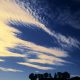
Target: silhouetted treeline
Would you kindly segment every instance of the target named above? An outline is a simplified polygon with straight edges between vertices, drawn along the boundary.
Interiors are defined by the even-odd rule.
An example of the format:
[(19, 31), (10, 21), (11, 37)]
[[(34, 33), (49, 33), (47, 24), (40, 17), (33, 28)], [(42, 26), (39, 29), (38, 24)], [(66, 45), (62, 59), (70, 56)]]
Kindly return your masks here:
[(38, 74), (31, 73), (29, 76), (29, 79), (32, 80), (80, 80), (80, 77), (76, 76), (78, 77), (74, 77), (70, 78), (70, 74), (67, 72), (62, 72), (64, 73), (58, 72), (54, 74), (54, 77), (52, 77), (52, 75), (50, 73)]

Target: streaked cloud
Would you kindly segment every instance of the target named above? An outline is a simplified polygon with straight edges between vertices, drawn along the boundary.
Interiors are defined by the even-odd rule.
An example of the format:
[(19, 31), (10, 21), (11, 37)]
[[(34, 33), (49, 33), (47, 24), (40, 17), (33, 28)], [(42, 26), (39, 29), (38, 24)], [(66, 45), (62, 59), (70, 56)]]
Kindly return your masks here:
[[(74, 54), (75, 51), (71, 54), (70, 55), (73, 55), (73, 56), (68, 57), (70, 56), (68, 55), (70, 54), (66, 51), (68, 48), (71, 49), (71, 47), (75, 47), (80, 49), (80, 42), (76, 39), (68, 35), (66, 36), (60, 33), (58, 33), (53, 30), (53, 31), (48, 28), (48, 25), (47, 27), (36, 19), (37, 17), (37, 15), (35, 19), (34, 16), (29, 12), (29, 8), (28, 6), (25, 10), (24, 6), (18, 3), (15, 2), (18, 0), (0, 0), (0, 59), (1, 57), (0, 61), (3, 66), (10, 66), (16, 67), (20, 66), (23, 70), (24, 65), (26, 68), (29, 67), (41, 70), (54, 70), (55, 68), (55, 66), (62, 66), (62, 69), (59, 67), (60, 70), (63, 70), (64, 70), (63, 68), (64, 67), (67, 69), (69, 65), (67, 66), (64, 64), (67, 63), (71, 63), (69, 61), (70, 61), (74, 61), (76, 63), (77, 61), (72, 60), (77, 58)], [(54, 39), (57, 43), (57, 45), (62, 46), (61, 48), (57, 47), (45, 47), (41, 45), (29, 41), (18, 38), (15, 33), (21, 34), (23, 32), (21, 32), (17, 29), (12, 27), (7, 23), (14, 21), (14, 24), (18, 24), (16, 22), (26, 23), (33, 25), (37, 25), (35, 29), (34, 27), (35, 31), (36, 29), (37, 28), (49, 34), (50, 37)], [(79, 16), (78, 18), (80, 12), (76, 12), (72, 15), (66, 11), (64, 10), (65, 11), (60, 11), (61, 15), (60, 13), (57, 18), (54, 14), (53, 16), (51, 15), (48, 16), (48, 14), (45, 16), (47, 16), (53, 20), (52, 18), (54, 17), (56, 20), (56, 22), (60, 22), (62, 25), (66, 23), (75, 28), (80, 29), (79, 24), (80, 26), (79, 20), (78, 22)], [(0, 71), (9, 72), (22, 72), (24, 71), (13, 68), (0, 67)], [(13, 49), (17, 46), (20, 46), (21, 44), (21, 48), (19, 49), (23, 52), (19, 52), (18, 49), (15, 51), (11, 51), (8, 49)], [(45, 15), (45, 11), (43, 10), (44, 15)], [(76, 16), (78, 16), (73, 18), (73, 17), (74, 16)], [(73, 72), (75, 71), (72, 68)], [(25, 47), (25, 51), (23, 50)], [(65, 60), (69, 60), (68, 62)], [(33, 26), (29, 27), (32, 28)], [(65, 46), (66, 48), (64, 51)], [(31, 56), (34, 55), (35, 57)], [(39, 10), (42, 11), (42, 10), (43, 9)], [(42, 17), (43, 19), (45, 18), (43, 17)], [(50, 26), (53, 27), (53, 25)], [(25, 34), (26, 36), (28, 35), (26, 34)], [(74, 66), (74, 67), (78, 68), (75, 66)], [(22, 27), (24, 28), (23, 25)], [(16, 58), (11, 58), (14, 57)], [(52, 17), (49, 17), (50, 16)], [(13, 60), (10, 60), (11, 59)], [(12, 61), (14, 62), (11, 62)], [(6, 63), (7, 62), (9, 63)]]
[[(27, 57), (26, 61), (32, 63), (39, 63), (44, 64), (57, 65), (61, 65), (62, 63), (66, 63), (68, 62), (62, 59), (54, 57), (56, 56), (51, 56), (48, 54), (39, 52), (31, 51), (27, 53), (30, 53), (26, 55), (28, 56)], [(34, 59), (35, 58), (30, 58), (28, 57), (32, 55), (36, 55), (34, 56), (38, 57)]]
[[(30, 14), (28, 11), (26, 12), (18, 5), (16, 4), (15, 0), (10, 0), (12, 1), (6, 0), (8, 1), (2, 0), (0, 2), (0, 45), (1, 43), (0, 48), (0, 54), (1, 52), (0, 56), (13, 56), (18, 57), (16, 56), (23, 57), (25, 56), (20, 54), (15, 54), (10, 52), (5, 49), (8, 47), (14, 47), (17, 43), (21, 42), (19, 43), (23, 43), (22, 41), (21, 41), (14, 36), (15, 34), (12, 32), (19, 32), (19, 31), (13, 28), (11, 28), (5, 24), (7, 23), (6, 22), (10, 20), (17, 20), (22, 21), (28, 23), (32, 23), (40, 26), (44, 26), (43, 25), (33, 18), (31, 14), (30, 16)], [(24, 43), (24, 45), (25, 43), (24, 41)], [(18, 11), (15, 11), (16, 10)]]
[(23, 71), (11, 68), (8, 68), (0, 67), (0, 71), (9, 72), (23, 72)]
[[(23, 59), (26, 61), (22, 63), (25, 63), (27, 64), (23, 66), (25, 66), (29, 67), (30, 66), (32, 67), (33, 66), (33, 68), (41, 69), (42, 68), (37, 67), (39, 66), (43, 68), (42, 69), (42, 71), (44, 66), (42, 66), (46, 64), (49, 65), (56, 65), (61, 66), (65, 64), (63, 63), (68, 63), (68, 62), (60, 58), (58, 58), (53, 55), (51, 55), (51, 54), (46, 52), (46, 53), (40, 51), (36, 51), (29, 48), (30, 49), (25, 48), (27, 47), (21, 46), (20, 45), (14, 49), (10, 50), (13, 52), (16, 50), (21, 53), (23, 53), (27, 56)], [(48, 68), (49, 66), (48, 67), (47, 65), (48, 70), (52, 68), (53, 70), (54, 68), (55, 67)], [(34, 66), (33, 65), (37, 65), (36, 67)], [(33, 64), (31, 65), (27, 65), (29, 64)], [(17, 63), (21, 63), (21, 62), (19, 62)], [(21, 64), (19, 65), (23, 65), (23, 64)], [(45, 67), (46, 69), (46, 66)]]
[(18, 64), (30, 67), (38, 69), (45, 70), (54, 69), (50, 67), (45, 66), (47, 67), (45, 67), (38, 65), (33, 64), (25, 62), (17, 62)]
[(72, 47), (74, 47), (79, 48), (80, 44), (80, 43), (77, 39), (70, 37), (72, 36), (67, 36), (66, 38), (66, 36), (59, 33), (57, 33), (54, 31), (53, 30), (53, 35), (57, 40), (59, 44), (63, 47), (69, 47), (67, 48)]
[(80, 75), (71, 75), (71, 77), (79, 76), (80, 78)]
[[(31, 24), (33, 24), (37, 25), (37, 28), (40, 28), (46, 32), (51, 36), (54, 37), (54, 33), (53, 32), (52, 33), (50, 29), (46, 28), (46, 26), (45, 25), (41, 23), (30, 14), (28, 10), (25, 10), (14, 1), (16, 0), (1, 0), (0, 3), (0, 57), (18, 57), (27, 58), (26, 54), (21, 54), (18, 52), (12, 52), (8, 50), (8, 48), (12, 48), (12, 49), (16, 47), (16, 46), (21, 44), (22, 45), (27, 49), (29, 48), (30, 50), (35, 51), (39, 53), (40, 52), (45, 53), (47, 54), (41, 54), (38, 56), (36, 56), (40, 59), (29, 59), (25, 62), (19, 62), (17, 63), (23, 65), (27, 66), (32, 67), (39, 69), (45, 70), (52, 69), (51, 67), (46, 67), (35, 64), (35, 65), (30, 62), (33, 62), (45, 64), (48, 63), (46, 64), (55, 64), (59, 62), (59, 63), (61, 62), (65, 62), (65, 61), (59, 58), (55, 58), (58, 57), (68, 57), (68, 55), (66, 51), (58, 49), (59, 48), (46, 47), (38, 45), (32, 42), (22, 40), (22, 39), (17, 38), (15, 33), (21, 33), (20, 31), (7, 25), (8, 22), (12, 20), (15, 21), (19, 21)], [(1, 68), (2, 70), (7, 71), (5, 70), (13, 71), (13, 69), (9, 69)], [(56, 37), (55, 35), (55, 38), (59, 40), (58, 38), (57, 38), (59, 35)], [(60, 40), (63, 40), (62, 37), (59, 38), (61, 38)], [(52, 55), (54, 57), (52, 57), (48, 55)], [(50, 60), (47, 62), (46, 61), (46, 60)], [(27, 62), (28, 60), (28, 64)], [(15, 69), (14, 71), (16, 71)]]
[[(28, 4), (26, 0), (24, 4), (24, 1), (21, 1), (24, 5), (26, 7), (30, 6), (30, 12), (31, 10), (34, 12), (32, 12), (36, 18), (37, 18), (42, 22), (46, 22), (44, 23), (48, 24), (48, 19), (47, 21), (45, 17), (46, 15), (49, 19), (53, 20), (53, 23), (57, 22), (56, 23), (56, 24), (60, 24), (65, 26), (67, 24), (72, 27), (77, 28), (75, 29), (80, 29), (79, 25), (80, 27), (80, 14), (79, 5), (76, 0), (75, 0), (71, 3), (76, 7), (77, 11), (75, 12), (74, 8), (73, 10), (73, 14), (70, 12), (72, 12), (71, 8), (73, 7), (71, 5), (67, 5), (63, 6), (66, 7), (62, 10), (61, 6), (56, 3), (57, 1), (52, 0), (54, 1), (52, 1), (54, 5), (55, 3), (56, 5), (53, 6), (52, 4), (53, 7), (52, 11), (50, 8), (50, 6), (48, 6), (46, 2), (48, 1), (44, 1), (44, 3), (47, 5), (43, 6), (39, 6), (38, 9), (35, 9), (38, 4), (35, 4), (38, 3), (38, 1), (34, 0), (36, 1), (31, 1), (30, 3), (28, 0)], [(47, 32), (45, 29), (46, 25), (44, 28), (41, 28), (44, 30), (53, 37), (55, 37), (59, 44), (63, 47), (68, 47), (66, 48), (74, 47), (79, 48), (80, 44), (80, 42), (76, 39), (72, 37), (67, 35), (67, 36), (61, 34), (56, 32), (53, 30), (51, 30), (47, 28)], [(58, 26), (52, 25), (49, 26), (56, 27)], [(64, 0), (63, 0), (64, 4), (68, 4), (69, 3), (65, 3)], [(43, 4), (40, 2), (42, 1), (39, 1), (40, 4), (39, 5)], [(32, 3), (34, 6), (33, 8), (31, 5)], [(44, 14), (44, 16), (40, 16), (43, 14)], [(55, 6), (57, 7), (55, 8), (54, 6)], [(50, 14), (48, 12), (49, 10)], [(74, 4), (75, 2), (75, 6)], [(37, 13), (37, 17), (36, 15)]]
[[(44, 31), (45, 29), (48, 33), (49, 31), (47, 31), (49, 29), (46, 30), (46, 27), (43, 27), (43, 24), (40, 23), (36, 20), (34, 20), (36, 19), (31, 16), (29, 12), (25, 12), (20, 6), (16, 4), (15, 0), (8, 1), (8, 0), (7, 1), (3, 0), (1, 0), (0, 3), (0, 14), (1, 12), (0, 17), (1, 22), (0, 23), (0, 35), (1, 33), (0, 38), (0, 45), (1, 43), (0, 48), (0, 54), (1, 52), (0, 56), (19, 56), (23, 57), (24, 55), (19, 54), (15, 54), (8, 51), (7, 50), (6, 48), (10, 47), (11, 48), (15, 47), (16, 45), (16, 44), (20, 43), (24, 45), (33, 49), (34, 50), (38, 51), (47, 52), (57, 56), (64, 56), (65, 55), (63, 51), (58, 51), (60, 50), (46, 48), (42, 46), (40, 46), (30, 42), (21, 40), (16, 37), (15, 36), (14, 32), (18, 32), (19, 34), (19, 31), (13, 28), (8, 26), (7, 24), (6, 26), (6, 22), (10, 20), (17, 20), (22, 21), (27, 23), (31, 23), (37, 25), (38, 25), (38, 27), (43, 29)], [(16, 10), (18, 11), (15, 11)], [(5, 36), (7, 37), (4, 37)]]
[[(16, 5), (16, 1), (14, 0), (9, 1), (7, 0), (8, 1), (2, 0), (0, 2), (0, 14), (1, 12), (0, 16), (0, 20), (3, 22), (7, 22), (8, 19), (8, 21), (11, 20), (22, 21), (22, 22), (34, 24), (38, 26), (38, 28), (40, 28), (47, 32), (47, 33), (52, 34), (50, 30), (46, 28), (44, 24), (41, 23), (36, 19), (29, 13), (28, 9), (24, 10), (22, 7), (24, 6), (20, 7), (17, 3)], [(5, 6), (4, 7), (4, 5), (5, 5)], [(16, 10), (16, 11), (15, 12), (15, 10)], [(13, 13), (14, 13), (14, 14), (13, 15)]]
[(2, 59), (0, 59), (0, 62), (4, 62), (4, 60)]

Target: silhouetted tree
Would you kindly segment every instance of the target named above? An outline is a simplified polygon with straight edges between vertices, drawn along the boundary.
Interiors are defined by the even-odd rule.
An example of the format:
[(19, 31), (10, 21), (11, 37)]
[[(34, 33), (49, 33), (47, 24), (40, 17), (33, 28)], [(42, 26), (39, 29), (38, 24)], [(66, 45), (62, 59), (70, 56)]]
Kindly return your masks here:
[(60, 79), (62, 79), (62, 73), (60, 72), (57, 73), (57, 78)]
[(29, 76), (30, 79), (33, 80), (37, 80), (37, 76), (33, 73), (32, 72)]
[(68, 80), (80, 80), (80, 77), (76, 76), (77, 77), (74, 77)]
[(63, 75), (64, 80), (65, 79), (69, 79), (70, 78), (70, 74), (68, 72), (64, 72)]
[(37, 76), (38, 80), (42, 80), (43, 76), (44, 78), (43, 74), (37, 74)]
[(54, 79), (58, 78), (57, 77), (57, 74), (55, 72)]
[(48, 75), (49, 78), (52, 78), (52, 76), (50, 72)]
[(52, 77), (50, 73), (38, 74), (31, 73), (29, 76), (30, 79), (33, 80), (80, 80), (80, 77), (77, 76), (77, 77), (70, 78), (70, 74), (67, 72), (63, 72), (65, 73), (57, 72), (59, 73), (55, 73), (54, 78)]
[(49, 76), (49, 74), (48, 73), (44, 73), (44, 78), (48, 78)]

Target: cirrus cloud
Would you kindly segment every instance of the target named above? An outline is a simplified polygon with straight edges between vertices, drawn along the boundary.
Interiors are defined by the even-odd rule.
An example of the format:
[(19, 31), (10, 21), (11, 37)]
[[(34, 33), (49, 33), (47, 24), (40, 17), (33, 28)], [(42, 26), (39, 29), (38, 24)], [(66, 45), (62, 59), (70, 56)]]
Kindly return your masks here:
[(0, 67), (0, 71), (9, 72), (23, 72), (23, 71), (11, 68), (8, 68)]
[[(57, 64), (54, 62), (65, 62), (65, 61), (59, 58), (55, 58), (58, 57), (68, 57), (68, 55), (66, 51), (58, 49), (59, 48), (48, 47), (50, 48), (46, 47), (43, 46), (39, 45), (38, 45), (35, 43), (29, 41), (25, 41), (21, 39), (17, 38), (15, 33), (21, 33), (20, 31), (14, 28), (13, 28), (6, 24), (7, 23), (11, 20), (16, 21), (20, 21), (25, 23), (34, 24), (38, 26), (36, 27), (43, 30), (51, 36), (54, 37), (54, 33), (43, 24), (41, 23), (30, 14), (28, 10), (26, 10), (26, 11), (15, 2), (15, 0), (7, 1), (9, 0), (4, 1), (6, 0), (1, 0), (0, 3), (0, 57), (20, 57), (25, 58), (27, 57), (26, 54), (20, 54), (20, 53), (16, 51), (17, 52), (12, 52), (7, 49), (10, 48), (12, 49), (16, 47), (16, 46), (21, 44), (22, 45), (27, 49), (31, 49), (29, 50), (32, 51), (30, 50), (35, 51), (39, 53), (39, 52), (46, 53), (45, 55), (43, 54), (38, 54), (40, 55), (36, 57), (40, 58), (38, 60), (36, 59), (32, 60), (34, 59), (29, 59), (25, 62), (19, 62), (17, 63), (23, 65), (27, 66), (32, 67), (39, 69), (45, 70), (50, 69), (52, 69), (52, 67), (46, 67), (35, 64), (37, 65), (35, 65), (31, 63), (31, 62), (46, 64), (44, 63), (53, 64)], [(1, 69), (6, 71), (6, 70), (5, 68), (1, 68)], [(10, 71), (14, 71), (11, 69), (6, 69)], [(48, 55), (52, 55), (54, 57), (52, 57)], [(49, 60), (49, 62), (46, 62), (46, 60)], [(28, 60), (28, 64), (27, 62)], [(55, 37), (56, 39), (56, 36)], [(43, 63), (42, 62), (43, 60)]]

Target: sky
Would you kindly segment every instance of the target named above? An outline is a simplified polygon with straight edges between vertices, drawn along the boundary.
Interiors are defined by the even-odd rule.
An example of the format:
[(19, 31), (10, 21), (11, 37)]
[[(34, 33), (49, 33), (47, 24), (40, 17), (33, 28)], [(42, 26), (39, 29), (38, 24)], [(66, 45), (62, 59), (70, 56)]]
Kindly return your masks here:
[(0, 0), (0, 80), (29, 80), (28, 76), (29, 76), (30, 73), (46, 73), (44, 72), (52, 73), (53, 76), (55, 72), (61, 72), (68, 71), (72, 76), (76, 76), (76, 75), (80, 76), (80, 32), (80, 1), (78, 0)]

